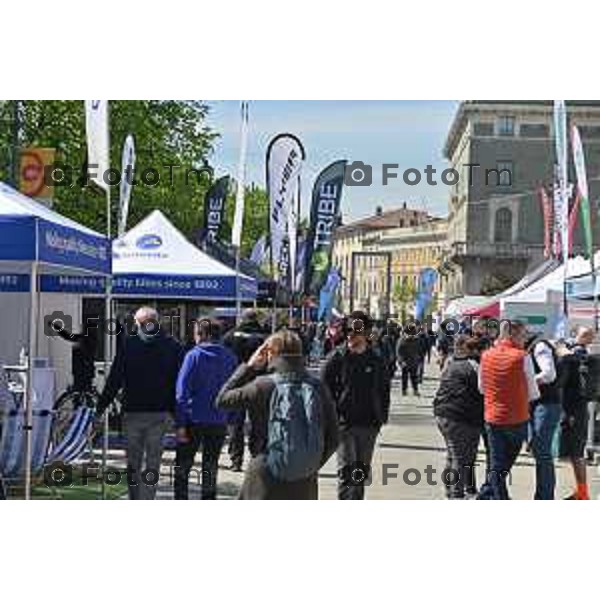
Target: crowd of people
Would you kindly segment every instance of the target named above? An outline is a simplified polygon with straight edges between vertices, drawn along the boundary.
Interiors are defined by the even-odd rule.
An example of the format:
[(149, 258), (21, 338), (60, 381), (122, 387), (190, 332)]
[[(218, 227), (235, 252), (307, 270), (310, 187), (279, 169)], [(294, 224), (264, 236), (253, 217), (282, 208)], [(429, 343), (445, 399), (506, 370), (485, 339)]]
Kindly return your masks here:
[[(586, 473), (585, 451), (588, 433), (588, 403), (594, 399), (596, 385), (590, 367), (589, 346), (594, 342), (594, 331), (585, 327), (580, 327), (572, 341), (551, 341), (529, 333), (524, 323), (516, 321), (502, 321), (497, 329), (490, 330), (482, 320), (454, 337), (451, 348), (443, 358), (446, 363), (434, 401), (434, 415), (447, 447), (447, 472), (452, 474), (446, 486), (447, 498), (509, 499), (508, 481), (511, 470), (524, 446), (535, 459), (535, 500), (554, 500), (556, 486), (555, 459), (559, 456), (569, 461), (573, 467), (574, 491), (567, 499), (588, 500), (590, 496)], [(481, 438), (486, 451), (486, 476), (480, 488), (476, 486), (475, 463)]]
[[(136, 334), (121, 340), (97, 409), (98, 419), (121, 391), (127, 442), (128, 493), (131, 499), (154, 499), (157, 487), (140, 478), (143, 472), (160, 473), (163, 436), (173, 418), (176, 430), (174, 498), (188, 499), (189, 475), (200, 448), (202, 465), (201, 490), (202, 499), (216, 499), (219, 460), (227, 437), (231, 470), (245, 472), (239, 499), (318, 498), (318, 471), (335, 452), (338, 460), (339, 499), (363, 499), (377, 436), (388, 418), (391, 381), (396, 363), (391, 339), (380, 335), (375, 342), (372, 323), (367, 314), (357, 311), (344, 320), (340, 328), (342, 334), (331, 347), (318, 377), (307, 368), (315, 335), (291, 323), (273, 334), (260, 322), (255, 310), (246, 311), (240, 324), (224, 334), (221, 322), (203, 317), (194, 322), (195, 344), (187, 352), (158, 326), (159, 314), (151, 307), (142, 307), (135, 313)], [(247, 436), (250, 459), (244, 463)]]
[[(129, 495), (130, 499), (154, 499), (161, 466), (163, 436), (172, 424), (175, 428), (176, 448), (173, 487), (175, 500), (189, 498), (189, 479), (199, 450), (201, 454), (201, 498), (216, 499), (220, 456), (228, 441), (229, 469), (244, 473), (240, 499), (318, 498), (318, 470), (336, 453), (339, 499), (362, 499), (371, 477), (371, 464), (378, 435), (388, 420), (392, 381), (398, 374), (401, 393), (419, 396), (426, 363), (437, 357), (441, 375), (432, 410), (448, 451), (444, 479), (447, 498), (509, 499), (507, 479), (524, 445), (535, 459), (535, 499), (554, 499), (556, 485), (555, 460), (557, 454), (571, 461), (575, 484), (571, 499), (589, 499), (585, 455), (588, 426), (588, 403), (594, 396), (588, 349), (594, 338), (593, 330), (580, 328), (572, 342), (553, 342), (529, 334), (523, 322), (508, 321), (492, 326), (484, 321), (462, 322), (456, 332), (426, 330), (414, 322), (401, 326), (373, 322), (365, 312), (357, 311), (330, 324), (302, 324), (292, 321), (273, 333), (254, 310), (247, 310), (239, 324), (225, 332), (222, 321), (202, 317), (193, 323), (193, 343), (186, 349), (160, 327), (157, 310), (144, 306), (135, 313), (136, 333), (119, 340), (115, 358), (97, 407), (98, 419), (120, 393), (126, 434)], [(74, 343), (74, 387), (90, 386), (92, 370), (75, 357), (86, 349), (83, 341), (67, 331), (63, 337)], [(486, 455), (485, 477), (478, 487), (475, 465), (481, 441)], [(141, 480), (144, 472), (154, 473), (156, 481)]]

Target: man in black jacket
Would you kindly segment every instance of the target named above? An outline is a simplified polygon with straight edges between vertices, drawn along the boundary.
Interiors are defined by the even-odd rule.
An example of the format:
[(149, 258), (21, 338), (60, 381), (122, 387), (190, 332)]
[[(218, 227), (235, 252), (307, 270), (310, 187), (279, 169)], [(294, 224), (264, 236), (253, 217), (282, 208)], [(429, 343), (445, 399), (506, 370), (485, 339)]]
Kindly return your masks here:
[(345, 322), (347, 341), (329, 355), (322, 369), (321, 378), (330, 391), (337, 408), (340, 441), (337, 452), (338, 462), (338, 499), (364, 499), (366, 484), (370, 483), (371, 463), (376, 439), (383, 424), (387, 422), (390, 402), (390, 380), (383, 361), (371, 347), (369, 341), (372, 326), (369, 316), (361, 311), (354, 311)]
[[(246, 363), (258, 348), (262, 345), (269, 335), (269, 330), (260, 324), (255, 310), (249, 309), (244, 312), (240, 324), (224, 336), (224, 344), (232, 350), (237, 356), (239, 363)], [(244, 432), (247, 411), (243, 408), (228, 426), (229, 440), (228, 452), (230, 457), (232, 470), (240, 473), (242, 469), (245, 445)]]
[(408, 383), (410, 379), (414, 395), (419, 397), (419, 370), (424, 358), (425, 353), (422, 338), (417, 335), (417, 329), (415, 324), (408, 324), (397, 344), (397, 350), (398, 362), (401, 368), (402, 378), (402, 394), (405, 395), (408, 389)]
[(94, 361), (96, 352), (97, 342), (97, 328), (85, 326), (81, 333), (69, 332), (65, 327), (56, 327), (54, 323), (50, 322), (48, 326), (53, 329), (60, 338), (73, 344), (72, 353), (72, 365), (73, 389), (79, 391), (86, 391), (91, 389), (95, 375)]
[(580, 327), (573, 345), (568, 351), (564, 352), (559, 361), (562, 383), (562, 402), (563, 414), (561, 422), (560, 457), (569, 459), (573, 468), (576, 486), (573, 494), (566, 498), (572, 500), (590, 500), (585, 454), (589, 414), (588, 413), (588, 402), (592, 399), (593, 393), (589, 370), (589, 354), (588, 347), (594, 342), (595, 336), (593, 329), (585, 327)]
[(136, 312), (137, 334), (126, 338), (113, 363), (97, 409), (99, 416), (106, 409), (120, 389), (124, 389), (124, 408), (127, 437), (127, 452), (129, 495), (130, 499), (154, 499), (160, 469), (162, 450), (162, 437), (166, 430), (168, 422), (168, 414), (175, 414), (175, 393), (177, 376), (183, 357), (183, 349), (178, 342), (161, 331), (157, 312), (149, 307), (142, 307)]

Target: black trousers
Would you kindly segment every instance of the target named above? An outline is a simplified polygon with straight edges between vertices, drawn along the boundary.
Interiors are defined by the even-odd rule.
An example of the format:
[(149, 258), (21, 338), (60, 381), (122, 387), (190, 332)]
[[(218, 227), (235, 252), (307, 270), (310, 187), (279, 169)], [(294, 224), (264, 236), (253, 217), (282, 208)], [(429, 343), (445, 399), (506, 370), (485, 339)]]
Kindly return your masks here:
[(443, 476), (446, 494), (449, 499), (461, 499), (465, 497), (465, 491), (470, 492), (475, 488), (474, 472), (477, 453), (481, 431), (480, 427), (442, 417), (437, 417), (438, 428), (445, 440), (447, 448), (446, 466)]
[(225, 441), (226, 429), (224, 425), (191, 425), (189, 429), (189, 442), (185, 444), (178, 444), (176, 452), (176, 464), (174, 482), (174, 494), (176, 500), (187, 500), (189, 493), (189, 478), (194, 462), (195, 456), (199, 449), (202, 448), (202, 469), (201, 474), (195, 470), (195, 474), (201, 482), (201, 499), (206, 500), (216, 499), (218, 466), (219, 457)]
[(414, 392), (418, 392), (418, 364), (413, 364), (409, 365), (402, 365), (402, 392), (406, 393), (408, 389), (409, 378)]
[[(5, 500), (6, 498), (6, 494), (3, 481), (2, 479), (2, 475), (0, 473), (0, 500)], [(0, 438), (1, 440), (2, 432), (2, 425), (0, 422)]]
[(243, 463), (245, 444), (245, 411), (236, 417), (234, 422), (229, 424), (227, 428), (229, 437), (228, 453), (233, 467), (241, 468)]
[(365, 487), (370, 485), (372, 481), (371, 466), (376, 440), (380, 430), (380, 426), (353, 426), (339, 430), (339, 442), (337, 450), (338, 474), (338, 500), (362, 500), (365, 496)]

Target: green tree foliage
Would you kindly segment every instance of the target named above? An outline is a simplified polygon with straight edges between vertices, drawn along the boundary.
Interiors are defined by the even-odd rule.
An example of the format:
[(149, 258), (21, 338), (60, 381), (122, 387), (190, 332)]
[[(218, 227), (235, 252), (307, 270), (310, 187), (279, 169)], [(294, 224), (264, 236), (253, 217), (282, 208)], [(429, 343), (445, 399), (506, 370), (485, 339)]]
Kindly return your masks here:
[(402, 282), (395, 285), (392, 292), (392, 298), (396, 311), (400, 306), (401, 316), (402, 320), (406, 318), (406, 306), (414, 302), (416, 294), (416, 289), (410, 277), (402, 278)]
[[(242, 236), (241, 252), (243, 256), (249, 256), (256, 241), (268, 231), (268, 209), (269, 205), (268, 196), (265, 190), (256, 186), (252, 185), (245, 188), (245, 205)], [(233, 180), (230, 190), (226, 206), (226, 220), (222, 232), (222, 239), (225, 243), (229, 243), (231, 236), (231, 226), (233, 222), (233, 217), (235, 205), (235, 198), (236, 182)]]
[[(211, 159), (213, 143), (218, 134), (206, 125), (207, 105), (200, 101), (109, 101), (110, 153), (111, 168), (121, 169), (122, 151), (125, 138), (130, 133), (134, 135), (136, 150), (136, 181), (140, 182), (133, 190), (127, 227), (133, 226), (154, 209), (159, 209), (187, 236), (192, 238), (203, 225), (203, 201), (210, 182), (206, 175), (201, 176), (191, 170), (200, 168)], [(86, 145), (84, 101), (22, 101), (19, 145), (56, 148), (56, 162), (68, 165), (74, 169), (74, 179), (79, 179), (86, 159)], [(93, 184), (83, 187), (77, 183), (71, 187), (55, 187), (54, 209), (98, 231), (106, 231), (106, 200), (103, 192)], [(258, 238), (267, 231), (268, 201), (265, 190), (252, 186), (246, 189), (246, 206), (241, 250), (246, 256)], [(0, 179), (10, 181), (11, 156), (14, 146), (14, 101), (0, 102)], [(235, 197), (233, 183), (227, 207), (227, 221), (222, 239), (229, 240)], [(141, 184), (141, 173), (148, 169), (156, 169), (161, 177), (158, 185), (150, 186)], [(116, 230), (119, 190), (118, 185), (111, 188), (113, 215), (113, 235)]]

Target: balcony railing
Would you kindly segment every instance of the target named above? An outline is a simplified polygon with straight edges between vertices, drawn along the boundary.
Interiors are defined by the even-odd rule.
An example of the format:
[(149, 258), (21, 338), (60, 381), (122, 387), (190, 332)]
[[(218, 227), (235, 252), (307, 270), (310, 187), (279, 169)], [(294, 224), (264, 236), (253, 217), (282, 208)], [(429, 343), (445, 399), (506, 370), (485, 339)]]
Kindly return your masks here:
[(450, 247), (450, 258), (455, 259), (474, 258), (478, 257), (483, 258), (514, 259), (527, 259), (540, 256), (543, 252), (543, 246), (539, 244), (509, 243), (498, 242), (453, 242)]

